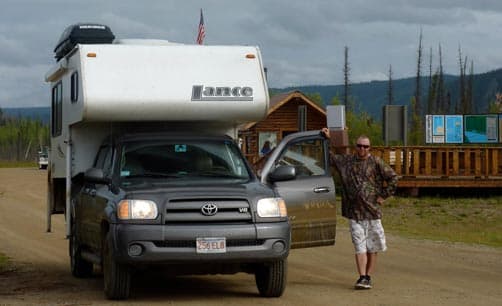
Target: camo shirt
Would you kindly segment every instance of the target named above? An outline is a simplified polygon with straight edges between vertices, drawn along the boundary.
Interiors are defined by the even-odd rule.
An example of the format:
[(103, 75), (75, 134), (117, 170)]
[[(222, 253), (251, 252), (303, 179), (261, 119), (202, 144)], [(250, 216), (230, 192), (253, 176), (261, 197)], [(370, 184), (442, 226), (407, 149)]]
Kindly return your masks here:
[(393, 169), (384, 162), (381, 158), (371, 155), (366, 159), (362, 159), (355, 155), (350, 155), (330, 154), (330, 164), (336, 167), (340, 175), (342, 183), (342, 215), (347, 218), (355, 220), (372, 220), (381, 219), (382, 215), (380, 205), (376, 201), (379, 196), (385, 199), (394, 194), (397, 186), (397, 176)]

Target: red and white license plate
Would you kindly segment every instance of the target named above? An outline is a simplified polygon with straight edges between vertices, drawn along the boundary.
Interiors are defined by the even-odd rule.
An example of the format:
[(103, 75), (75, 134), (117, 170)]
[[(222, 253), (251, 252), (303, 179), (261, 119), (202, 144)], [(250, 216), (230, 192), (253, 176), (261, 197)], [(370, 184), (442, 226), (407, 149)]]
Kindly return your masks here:
[(197, 238), (196, 241), (196, 252), (199, 253), (225, 253), (226, 251), (226, 240), (223, 236), (223, 238), (219, 238), (214, 237), (216, 238)]

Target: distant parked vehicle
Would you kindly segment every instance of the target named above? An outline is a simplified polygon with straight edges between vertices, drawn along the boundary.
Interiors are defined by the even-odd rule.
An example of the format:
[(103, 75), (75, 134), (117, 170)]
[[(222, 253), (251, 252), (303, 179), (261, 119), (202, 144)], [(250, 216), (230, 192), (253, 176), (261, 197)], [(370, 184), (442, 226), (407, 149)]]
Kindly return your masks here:
[(48, 165), (49, 158), (48, 157), (48, 152), (46, 151), (39, 151), (37, 161), (39, 169), (47, 169)]

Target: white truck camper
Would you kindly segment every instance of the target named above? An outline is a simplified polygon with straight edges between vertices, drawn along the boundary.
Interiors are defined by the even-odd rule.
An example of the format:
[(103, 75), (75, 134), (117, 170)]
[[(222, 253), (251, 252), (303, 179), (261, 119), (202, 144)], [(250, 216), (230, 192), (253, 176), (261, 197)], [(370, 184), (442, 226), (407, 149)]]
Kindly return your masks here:
[(183, 274), (234, 273), (243, 271), (254, 274), (259, 292), (262, 296), (275, 297), (282, 295), (286, 285), (287, 256), (291, 247), (306, 247), (333, 244), (335, 239), (335, 189), (329, 173), (327, 141), (316, 131), (289, 135), (276, 149), (263, 169), (261, 179), (255, 176), (235, 142), (239, 124), (261, 120), (267, 113), (269, 99), (260, 50), (251, 46), (208, 46), (180, 44), (157, 40), (116, 40), (109, 27), (97, 24), (75, 24), (66, 29), (55, 49), (57, 63), (44, 77), (51, 85), (51, 151), (48, 169), (48, 207), (47, 231), (51, 231), (51, 214), (65, 214), (66, 235), (69, 239), (72, 275), (85, 278), (92, 274), (94, 264), (103, 267), (105, 296), (111, 299), (126, 299), (129, 295), (131, 278), (137, 268), (153, 264), (168, 266), (171, 273)]

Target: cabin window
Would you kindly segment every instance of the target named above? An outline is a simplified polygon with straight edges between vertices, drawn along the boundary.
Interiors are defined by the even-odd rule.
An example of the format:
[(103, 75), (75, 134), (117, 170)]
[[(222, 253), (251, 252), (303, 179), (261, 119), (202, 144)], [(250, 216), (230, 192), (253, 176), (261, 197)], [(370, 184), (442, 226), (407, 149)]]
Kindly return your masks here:
[(272, 131), (268, 131), (264, 132), (259, 132), (259, 140), (258, 138), (259, 144), (258, 142), (259, 148), (259, 156), (263, 156), (266, 155), (274, 149), (277, 144), (277, 133)]
[(71, 76), (71, 102), (74, 103), (78, 101), (79, 90), (78, 85), (79, 85), (78, 78), (78, 72), (74, 72)]
[(51, 125), (51, 133), (53, 137), (60, 136), (62, 132), (62, 93), (62, 82), (60, 81), (52, 88), (52, 92)]

